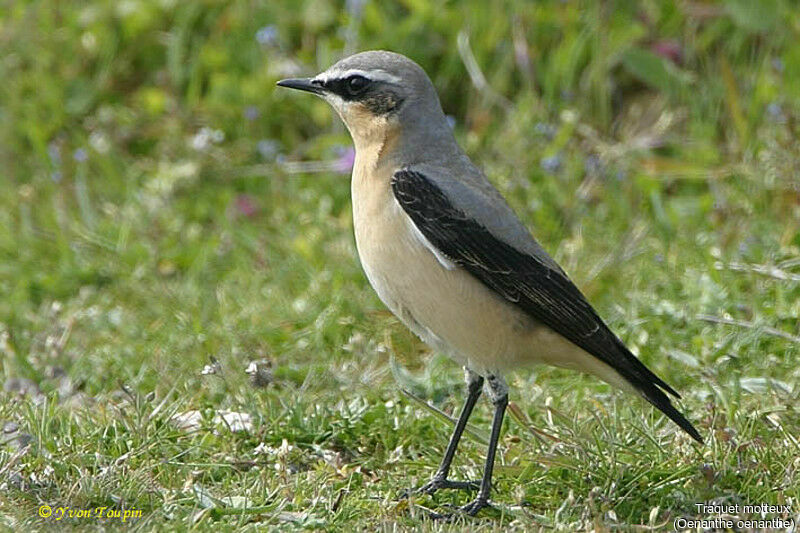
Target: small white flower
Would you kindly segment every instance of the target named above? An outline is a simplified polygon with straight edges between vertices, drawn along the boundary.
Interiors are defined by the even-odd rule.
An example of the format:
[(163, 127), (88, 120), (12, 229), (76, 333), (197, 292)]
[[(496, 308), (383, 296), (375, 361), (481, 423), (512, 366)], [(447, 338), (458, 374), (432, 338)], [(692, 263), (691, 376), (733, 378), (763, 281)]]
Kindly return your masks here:
[(212, 358), (211, 362), (203, 367), (202, 372), (201, 370), (201, 375), (214, 375), (220, 373), (222, 369), (220, 364), (218, 360)]
[(214, 424), (221, 424), (229, 428), (231, 432), (252, 431), (253, 427), (251, 416), (247, 413), (231, 411), (218, 411), (214, 419)]
[(198, 151), (206, 151), (211, 145), (220, 143), (224, 140), (225, 136), (223, 131), (214, 129), (207, 127), (202, 127), (200, 131), (193, 136), (190, 142), (192, 148)]
[(95, 131), (90, 135), (89, 139), (89, 143), (95, 151), (101, 154), (104, 154), (108, 152), (111, 146), (111, 144), (107, 136), (103, 132), (99, 131)]

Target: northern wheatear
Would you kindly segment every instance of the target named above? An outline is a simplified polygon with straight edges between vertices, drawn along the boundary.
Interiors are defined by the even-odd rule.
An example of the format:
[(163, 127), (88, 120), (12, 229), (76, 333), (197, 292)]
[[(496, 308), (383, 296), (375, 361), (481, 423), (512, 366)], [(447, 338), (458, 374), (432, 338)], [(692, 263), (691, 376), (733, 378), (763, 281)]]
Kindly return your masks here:
[[(530, 234), (499, 193), (457, 145), (433, 85), (423, 69), (405, 56), (385, 51), (369, 51), (347, 57), (313, 78), (281, 80), (277, 85), (314, 93), (332, 105), (348, 128), (357, 149), (351, 187), (356, 246), (366, 276), (382, 301), (400, 320), (430, 346), (449, 355), (465, 367), (468, 395), (442, 461), (432, 480), (418, 490), (430, 494), (442, 488), (478, 489), (477, 498), (461, 509), (472, 516), (488, 504), (495, 452), (508, 399), (508, 388), (502, 376), (505, 372), (537, 362), (588, 372), (617, 387), (640, 394), (700, 443), (700, 434), (674, 406), (664, 392), (680, 396), (636, 358), (602, 320), (576, 286)], [(480, 483), (450, 481), (447, 476), (460, 438), (484, 384), (495, 409), (484, 472)]]

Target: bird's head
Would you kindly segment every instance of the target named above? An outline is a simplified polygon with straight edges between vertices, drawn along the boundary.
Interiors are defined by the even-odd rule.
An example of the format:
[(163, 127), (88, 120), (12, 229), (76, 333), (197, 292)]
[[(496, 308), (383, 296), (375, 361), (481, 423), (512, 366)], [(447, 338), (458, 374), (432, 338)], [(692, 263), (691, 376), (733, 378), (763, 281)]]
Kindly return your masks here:
[(366, 51), (343, 59), (313, 78), (286, 79), (278, 82), (279, 86), (313, 93), (323, 98), (337, 111), (353, 137), (357, 150), (380, 138), (399, 133), (413, 135), (416, 129), (426, 134), (446, 123), (434, 86), (422, 68), (409, 58), (396, 53), (384, 51)]

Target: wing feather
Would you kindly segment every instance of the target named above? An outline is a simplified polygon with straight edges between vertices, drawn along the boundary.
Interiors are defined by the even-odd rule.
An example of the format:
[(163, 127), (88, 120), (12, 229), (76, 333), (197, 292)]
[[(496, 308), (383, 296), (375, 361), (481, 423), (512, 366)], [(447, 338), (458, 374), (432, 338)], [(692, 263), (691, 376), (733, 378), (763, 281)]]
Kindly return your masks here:
[(645, 398), (662, 411), (698, 441), (703, 441), (695, 428), (674, 407), (661, 389), (677, 397), (678, 393), (652, 372), (628, 350), (622, 342), (606, 325), (579, 290), (562, 271), (552, 268), (553, 262), (521, 251), (494, 235), (484, 226), (453, 204), (439, 187), (422, 173), (407, 169), (394, 173), (391, 184), (395, 198), (419, 231), (438, 252), (454, 264), (463, 268), (489, 288), (537, 320), (613, 368), (643, 394)]

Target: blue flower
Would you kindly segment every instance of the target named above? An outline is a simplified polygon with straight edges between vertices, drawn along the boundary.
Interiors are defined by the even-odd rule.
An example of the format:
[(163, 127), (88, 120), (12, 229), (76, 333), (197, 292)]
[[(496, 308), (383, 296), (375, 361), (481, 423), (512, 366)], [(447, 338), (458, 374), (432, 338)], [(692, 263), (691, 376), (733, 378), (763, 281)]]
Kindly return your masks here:
[(594, 176), (598, 176), (602, 174), (604, 169), (603, 162), (598, 156), (594, 154), (590, 154), (585, 160), (584, 165), (586, 173)]
[(271, 161), (276, 159), (279, 153), (280, 146), (278, 142), (274, 140), (270, 139), (262, 139), (257, 142), (256, 147), (259, 154), (264, 160)]
[(268, 25), (259, 29), (256, 33), (256, 39), (259, 44), (263, 46), (271, 46), (277, 44), (278, 32), (278, 28), (274, 25)]
[(560, 154), (558, 154), (542, 159), (540, 164), (542, 169), (546, 172), (553, 174), (559, 172), (562, 166), (562, 158)]
[(554, 138), (559, 128), (551, 124), (543, 122), (538, 122), (534, 127), (536, 132), (550, 139)]
[(259, 118), (260, 114), (259, 109), (255, 106), (247, 106), (244, 110), (243, 114), (246, 120), (250, 121), (254, 121)]
[(782, 107), (778, 102), (773, 102), (767, 105), (766, 110), (768, 116), (774, 123), (783, 124), (787, 123), (787, 118), (783, 111)]
[(346, 9), (349, 14), (354, 17), (360, 17), (363, 10), (364, 5), (366, 4), (366, 0), (346, 0)]
[(52, 164), (56, 166), (60, 165), (61, 159), (60, 151), (57, 144), (54, 142), (49, 142), (47, 149), (48, 155)]
[(77, 148), (73, 153), (73, 158), (76, 162), (81, 163), (82, 163), (88, 160), (88, 152), (83, 148)]

